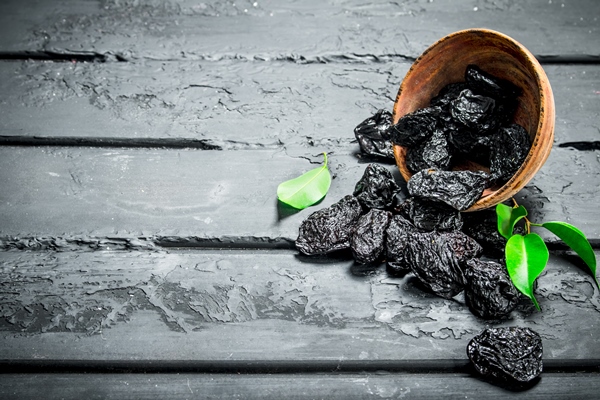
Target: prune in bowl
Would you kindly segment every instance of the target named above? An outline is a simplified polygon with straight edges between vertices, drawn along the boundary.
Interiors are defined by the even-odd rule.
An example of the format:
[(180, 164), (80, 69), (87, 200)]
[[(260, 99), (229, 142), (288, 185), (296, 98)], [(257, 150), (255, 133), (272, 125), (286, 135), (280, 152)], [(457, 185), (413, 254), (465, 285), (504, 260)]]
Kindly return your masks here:
[[(431, 99), (439, 99), (440, 92), (450, 84), (465, 82), (465, 72), (468, 66), (474, 65), (482, 71), (499, 79), (508, 82), (520, 90), (517, 108), (512, 122), (521, 125), (530, 136), (532, 145), (520, 168), (504, 183), (492, 185), (485, 190), (481, 196), (467, 211), (474, 211), (489, 208), (509, 199), (525, 186), (542, 166), (549, 155), (553, 143), (555, 116), (554, 100), (552, 90), (547, 76), (536, 58), (522, 45), (513, 39), (501, 33), (485, 29), (471, 29), (455, 32), (439, 40), (427, 49), (413, 64), (407, 73), (400, 86), (393, 110), (393, 123), (396, 124), (403, 115), (431, 106)], [(413, 174), (406, 164), (407, 148), (395, 143), (393, 147), (395, 160), (402, 175), (407, 182)], [(485, 166), (467, 159), (455, 169), (485, 170)]]

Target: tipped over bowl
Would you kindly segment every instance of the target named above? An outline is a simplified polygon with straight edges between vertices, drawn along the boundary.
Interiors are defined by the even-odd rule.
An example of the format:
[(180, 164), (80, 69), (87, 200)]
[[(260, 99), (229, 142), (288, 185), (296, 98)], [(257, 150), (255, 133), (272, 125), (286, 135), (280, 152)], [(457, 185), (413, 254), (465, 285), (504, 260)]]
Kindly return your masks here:
[[(513, 122), (523, 126), (530, 136), (532, 145), (522, 165), (510, 179), (503, 184), (496, 184), (485, 189), (481, 197), (465, 211), (476, 211), (492, 207), (511, 198), (527, 184), (544, 164), (552, 148), (554, 133), (555, 113), (553, 93), (545, 72), (534, 56), (520, 43), (501, 33), (486, 29), (469, 29), (453, 33), (439, 40), (431, 46), (414, 62), (401, 83), (393, 110), (393, 124), (397, 123), (402, 116), (429, 105), (431, 99), (437, 95), (449, 83), (464, 82), (464, 74), (468, 65), (475, 65), (487, 73), (516, 85), (521, 91)], [(408, 181), (412, 175), (406, 164), (407, 149), (395, 143), (393, 149), (397, 165), (404, 179)], [(486, 170), (486, 166), (467, 160), (454, 168), (456, 169)]]

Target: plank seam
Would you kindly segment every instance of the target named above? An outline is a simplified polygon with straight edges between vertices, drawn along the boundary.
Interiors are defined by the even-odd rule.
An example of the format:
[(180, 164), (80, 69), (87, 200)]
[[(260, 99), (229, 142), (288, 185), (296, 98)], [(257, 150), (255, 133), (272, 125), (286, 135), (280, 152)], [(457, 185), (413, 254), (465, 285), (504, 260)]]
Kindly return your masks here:
[[(260, 54), (251, 55), (229, 54), (221, 54), (217, 55), (203, 54), (197, 55), (194, 59), (200, 61), (216, 62), (233, 60), (234, 61), (289, 62), (299, 64), (352, 63), (382, 63), (402, 61), (414, 62), (417, 58), (409, 55), (389, 53), (385, 54), (359, 53), (353, 52), (349, 53), (332, 53), (317, 55), (286, 54), (271, 56)], [(139, 56), (135, 58), (129, 58), (118, 52), (109, 52), (101, 53), (95, 52), (49, 51), (39, 50), (37, 51), (22, 51), (0, 52), (0, 60), (14, 61), (21, 60), (68, 62), (130, 62), (140, 60), (167, 62), (185, 61), (183, 59), (162, 58), (145, 56)], [(541, 64), (600, 64), (600, 54), (574, 54), (552, 55), (539, 54), (535, 56)], [(186, 57), (185, 62), (190, 59)]]
[[(0, 238), (0, 250), (21, 250), (88, 251), (107, 250), (118, 251), (122, 250), (135, 251), (156, 251), (173, 249), (200, 250), (214, 249), (219, 250), (258, 250), (262, 249), (277, 250), (296, 250), (295, 239), (284, 237), (232, 236), (212, 237), (182, 236), (118, 237), (80, 237), (76, 236), (70, 237), (48, 236), (5, 236)], [(570, 248), (560, 240), (546, 240), (545, 242), (549, 250), (556, 253), (570, 253)], [(600, 250), (600, 239), (588, 239), (594, 250)]]
[[(78, 373), (196, 373), (227, 374), (265, 374), (322, 373), (390, 372), (439, 374), (454, 373), (474, 373), (474, 368), (468, 359), (410, 360), (254, 360), (250, 361), (238, 360), (216, 360), (212, 361), (196, 360), (38, 360), (31, 359), (10, 360), (0, 360), (0, 374)], [(596, 359), (577, 360), (573, 359), (543, 360), (545, 373), (562, 373), (591, 372), (600, 373), (600, 360)]]

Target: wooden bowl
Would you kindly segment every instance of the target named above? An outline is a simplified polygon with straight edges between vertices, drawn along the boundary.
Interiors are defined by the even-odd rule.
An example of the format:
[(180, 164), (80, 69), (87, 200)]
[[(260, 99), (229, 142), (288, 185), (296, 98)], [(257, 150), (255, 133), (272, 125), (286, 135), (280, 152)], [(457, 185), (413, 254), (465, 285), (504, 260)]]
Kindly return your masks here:
[[(487, 188), (477, 202), (465, 211), (474, 211), (489, 208), (509, 199), (525, 186), (542, 166), (549, 155), (553, 143), (555, 116), (554, 100), (552, 90), (546, 74), (537, 60), (525, 47), (513, 39), (501, 33), (485, 29), (470, 29), (453, 33), (441, 39), (428, 48), (411, 66), (400, 86), (393, 110), (393, 122), (396, 123), (403, 115), (429, 105), (430, 100), (448, 83), (463, 82), (466, 68), (469, 64), (474, 64), (484, 71), (502, 79), (508, 80), (522, 89), (514, 121), (524, 127), (531, 136), (532, 146), (523, 164), (513, 177), (503, 185)], [(406, 148), (394, 144), (393, 149), (398, 168), (406, 181), (412, 176), (406, 165)], [(480, 165), (467, 162), (456, 169), (487, 169)]]

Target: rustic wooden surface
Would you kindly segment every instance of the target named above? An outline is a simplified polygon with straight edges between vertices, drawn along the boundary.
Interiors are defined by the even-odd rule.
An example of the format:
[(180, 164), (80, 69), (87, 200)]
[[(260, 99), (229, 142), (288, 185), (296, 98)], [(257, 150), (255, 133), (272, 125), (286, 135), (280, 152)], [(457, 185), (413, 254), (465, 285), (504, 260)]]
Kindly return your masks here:
[[(414, 59), (434, 41), (456, 30), (482, 26), (506, 33), (527, 46), (541, 61), (553, 87), (556, 105), (555, 144), (547, 163), (516, 199), (529, 208), (533, 220), (560, 220), (574, 223), (589, 237), (597, 255), (600, 251), (600, 223), (597, 204), (600, 187), (600, 4), (594, 0), (562, 1), (406, 1), (402, 2), (322, 1), (101, 1), (63, 0), (51, 2), (6, 0), (0, 3), (0, 398), (129, 398), (440, 398), (596, 398), (600, 385), (600, 294), (579, 260), (549, 235), (543, 234), (552, 256), (536, 290), (542, 313), (524, 303), (505, 321), (485, 321), (472, 316), (460, 295), (449, 301), (424, 292), (411, 276), (391, 277), (383, 266), (370, 270), (355, 264), (346, 254), (308, 258), (293, 249), (299, 224), (308, 215), (350, 193), (369, 162), (381, 162), (360, 157), (352, 128), (379, 108), (391, 109), (399, 84)], [(469, 340), (487, 326), (530, 326), (543, 336), (545, 372), (535, 386), (519, 391), (485, 382), (471, 371), (464, 351)], [(334, 179), (329, 194), (319, 205), (297, 212), (276, 203), (276, 185), (318, 165), (327, 151)], [(400, 180), (394, 164), (383, 163)]]

